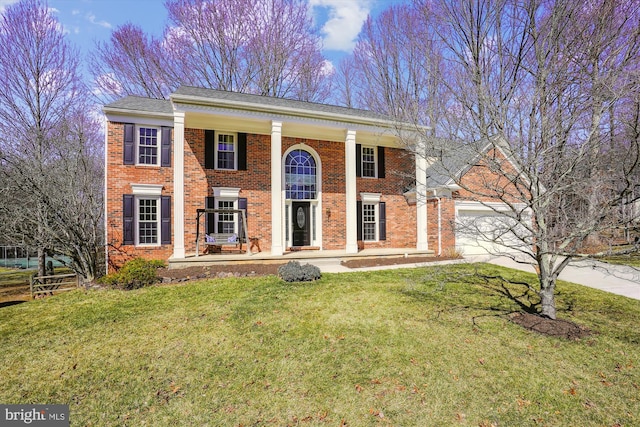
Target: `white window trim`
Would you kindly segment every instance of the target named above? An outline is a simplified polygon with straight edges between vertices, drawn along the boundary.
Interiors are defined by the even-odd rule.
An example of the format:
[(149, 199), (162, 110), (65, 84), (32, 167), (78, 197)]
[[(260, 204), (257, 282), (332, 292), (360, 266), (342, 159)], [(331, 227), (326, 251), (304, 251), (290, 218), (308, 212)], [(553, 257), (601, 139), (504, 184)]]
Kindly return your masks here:
[[(238, 170), (238, 133), (236, 132), (215, 131), (214, 134), (215, 149), (214, 158), (214, 165), (216, 170)], [(218, 163), (218, 157), (219, 135), (229, 135), (233, 136), (234, 156), (233, 164), (233, 168), (219, 168)]]
[(149, 184), (131, 184), (132, 194), (136, 195), (149, 196), (160, 196), (162, 193), (163, 185)]
[[(376, 146), (361, 145), (360, 149), (360, 169), (361, 173), (360, 174), (362, 178), (374, 179), (378, 178), (378, 151)], [(364, 148), (369, 148), (373, 150), (374, 162), (374, 176), (364, 176)]]
[[(135, 159), (135, 166), (142, 166), (157, 167), (161, 165), (162, 147), (162, 131), (161, 127), (150, 125), (139, 124), (141, 125), (135, 125), (135, 139), (134, 143)], [(156, 147), (157, 151), (156, 159), (156, 163), (139, 163), (140, 155), (140, 128), (151, 129), (156, 129), (157, 133), (157, 143)]]
[[(135, 238), (134, 242), (136, 247), (157, 247), (161, 246), (161, 220), (162, 216), (161, 209), (162, 208), (161, 203), (160, 196), (144, 194), (136, 195), (134, 199), (134, 228)], [(139, 228), (140, 218), (140, 199), (148, 200), (155, 200), (156, 204), (156, 228), (157, 232), (156, 237), (156, 243), (140, 243), (140, 232)]]

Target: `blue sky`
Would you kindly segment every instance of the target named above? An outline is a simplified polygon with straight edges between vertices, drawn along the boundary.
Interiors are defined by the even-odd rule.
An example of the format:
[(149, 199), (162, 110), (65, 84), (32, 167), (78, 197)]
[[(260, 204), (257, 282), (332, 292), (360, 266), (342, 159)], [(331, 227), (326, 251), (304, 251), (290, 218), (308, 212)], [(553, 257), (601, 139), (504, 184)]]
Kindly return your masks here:
[[(53, 10), (72, 43), (81, 49), (81, 53), (86, 56), (96, 42), (109, 40), (112, 30), (125, 23), (131, 22), (140, 26), (149, 34), (160, 35), (167, 20), (167, 16), (163, 0), (49, 0), (48, 4)], [(392, 4), (401, 2), (401, 0), (308, 0), (313, 16), (322, 32), (326, 56), (334, 62), (353, 49), (354, 41), (368, 13), (374, 16)], [(0, 0), (0, 10), (9, 4), (18, 0)]]

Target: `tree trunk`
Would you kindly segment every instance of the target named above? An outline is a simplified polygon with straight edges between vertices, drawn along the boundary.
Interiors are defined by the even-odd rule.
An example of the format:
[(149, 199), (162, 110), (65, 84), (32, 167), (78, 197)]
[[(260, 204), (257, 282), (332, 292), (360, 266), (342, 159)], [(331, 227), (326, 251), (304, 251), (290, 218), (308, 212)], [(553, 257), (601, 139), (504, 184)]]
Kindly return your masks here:
[(555, 293), (555, 279), (548, 277), (544, 277), (540, 276), (540, 282), (541, 288), (539, 292), (539, 295), (541, 299), (541, 315), (549, 318), (555, 320), (556, 318)]
[(38, 275), (41, 276), (45, 276), (46, 274), (46, 252), (44, 248), (40, 247), (38, 249)]

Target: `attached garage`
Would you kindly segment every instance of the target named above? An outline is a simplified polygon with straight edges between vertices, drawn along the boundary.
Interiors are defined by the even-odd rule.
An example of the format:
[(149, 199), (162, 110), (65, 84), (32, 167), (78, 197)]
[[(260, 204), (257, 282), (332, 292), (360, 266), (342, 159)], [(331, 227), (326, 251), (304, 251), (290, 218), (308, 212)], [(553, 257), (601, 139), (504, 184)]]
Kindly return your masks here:
[(464, 255), (480, 255), (506, 253), (513, 253), (526, 248), (520, 236), (525, 236), (525, 229), (517, 221), (501, 213), (510, 211), (509, 206), (499, 203), (493, 203), (483, 204), (479, 202), (461, 201), (455, 201), (455, 244), (456, 250)]

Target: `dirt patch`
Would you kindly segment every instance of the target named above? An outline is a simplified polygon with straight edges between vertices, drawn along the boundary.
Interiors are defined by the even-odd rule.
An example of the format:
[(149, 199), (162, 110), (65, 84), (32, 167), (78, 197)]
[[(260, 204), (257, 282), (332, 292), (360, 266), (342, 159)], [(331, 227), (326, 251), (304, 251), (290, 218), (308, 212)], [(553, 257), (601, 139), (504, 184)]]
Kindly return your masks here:
[(515, 313), (510, 316), (511, 321), (525, 328), (543, 335), (573, 340), (589, 337), (593, 333), (588, 328), (581, 326), (567, 320), (558, 319), (554, 320), (534, 314), (528, 313)]
[(162, 280), (163, 283), (181, 282), (209, 278), (242, 277), (251, 277), (277, 274), (278, 267), (286, 263), (256, 263), (252, 264), (234, 264), (201, 266), (195, 266), (176, 269), (158, 268), (158, 275)]
[(459, 257), (445, 257), (423, 256), (411, 256), (407, 257), (401, 256), (396, 257), (382, 257), (378, 258), (374, 257), (370, 257), (357, 259), (351, 259), (341, 262), (342, 265), (349, 268), (354, 268), (373, 267), (391, 265), (411, 264), (418, 263), (424, 263), (442, 261), (460, 259)]

